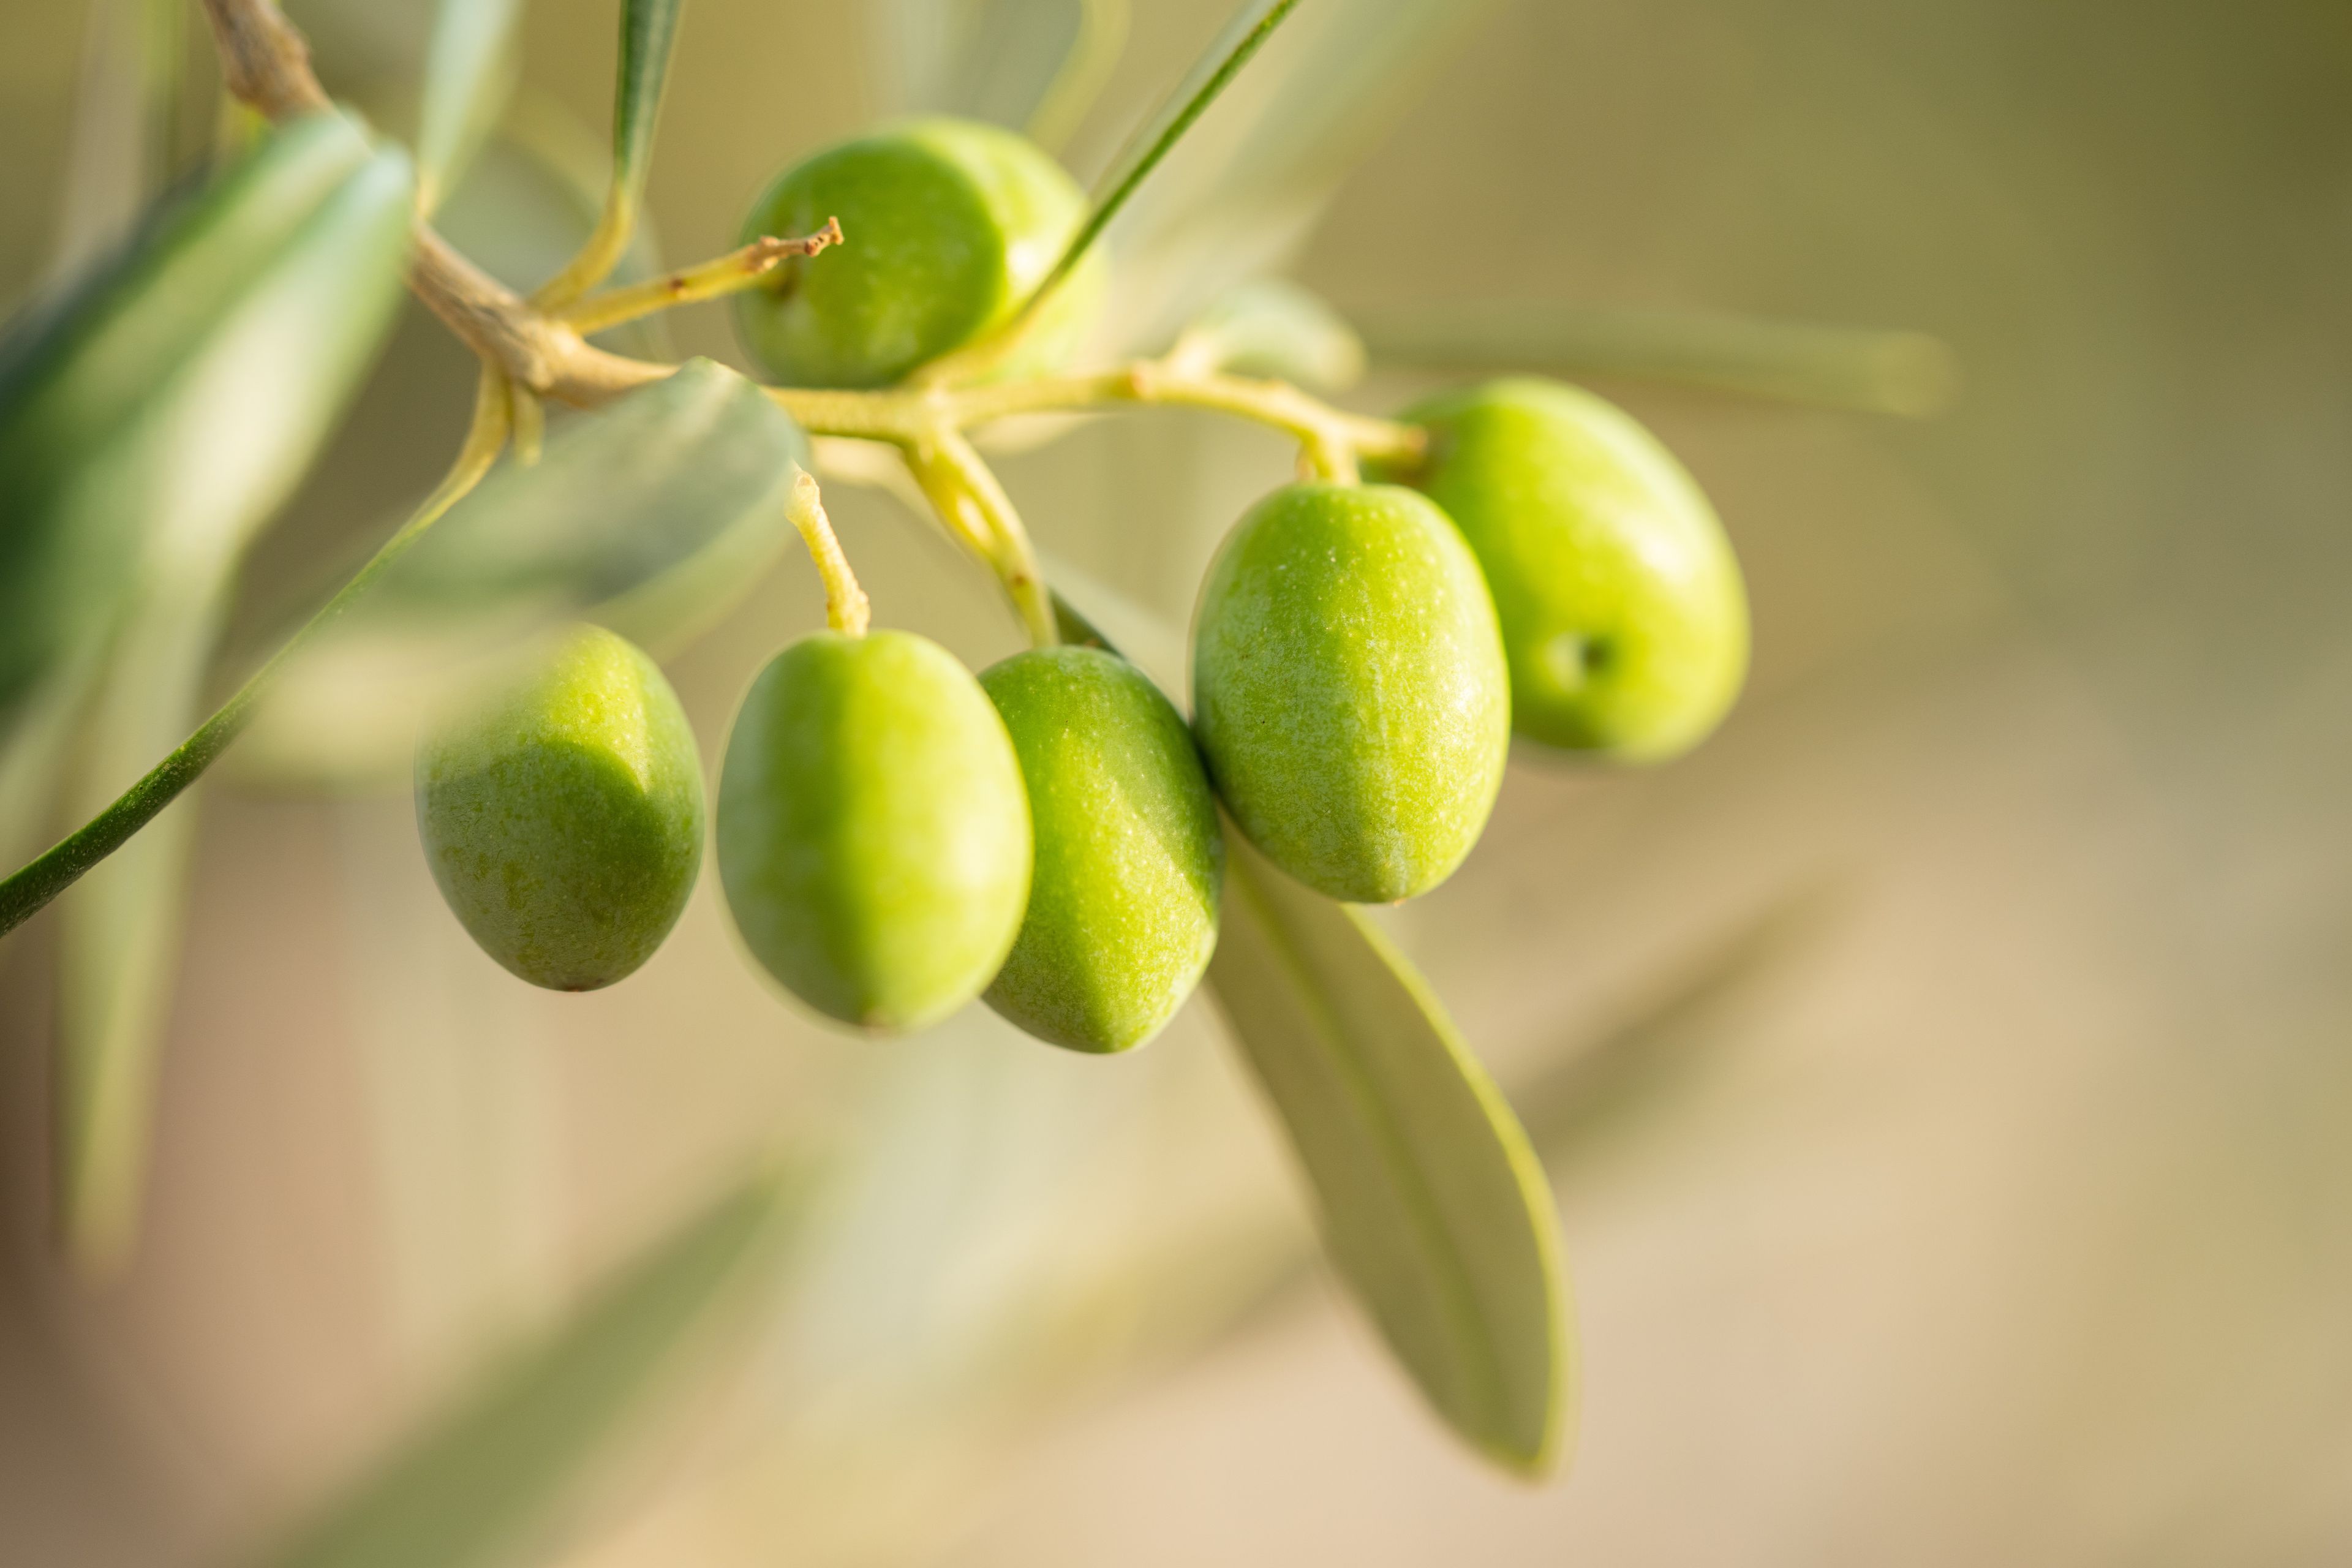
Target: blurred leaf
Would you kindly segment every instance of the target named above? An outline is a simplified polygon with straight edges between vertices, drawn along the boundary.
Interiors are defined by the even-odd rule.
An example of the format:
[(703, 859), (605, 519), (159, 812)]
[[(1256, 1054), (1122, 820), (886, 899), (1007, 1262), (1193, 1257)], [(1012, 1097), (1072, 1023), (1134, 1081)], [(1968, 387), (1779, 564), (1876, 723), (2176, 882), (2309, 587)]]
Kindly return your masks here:
[(798, 535), (785, 510), (795, 473), (811, 459), (802, 432), (755, 384), (715, 363), (697, 359), (669, 376), (559, 426), (537, 466), (504, 465), (426, 534), (314, 647), (288, 667), (246, 737), (243, 772), (321, 783), (406, 773), (417, 724), (451, 694), (477, 679), (485, 662), (569, 619), (594, 619), (658, 654), (674, 650), (732, 608)]
[(1340, 1271), (1433, 1405), (1475, 1447), (1515, 1471), (1540, 1472), (1557, 1457), (1566, 1419), (1570, 1360), (1564, 1285), (1549, 1191), (1522, 1130), (1423, 981), (1360, 912), (1325, 899), (1285, 879), (1228, 824), (1229, 857), (1222, 929), (1208, 986), (1282, 1120), (1318, 1198), (1325, 1242)]
[(1140, 125), (1094, 186), (1090, 214), (1024, 309), (1030, 311), (1076, 267), (1136, 192), (1295, 9), (1298, 0), (1244, 0), (1182, 81)]
[(63, 210), (51, 278), (69, 280), (130, 234), (146, 203), (164, 187), (169, 178), (171, 133), (178, 105), (184, 8), (173, 0), (97, 0), (87, 8), (85, 37), (67, 144)]
[(1467, 305), (1408, 307), (1365, 313), (1358, 321), (1374, 359), (1388, 364), (1439, 368), (1468, 374), (1544, 372), (1565, 375), (1621, 375), (1806, 405), (1911, 416), (1928, 416), (1948, 407), (1959, 387), (1957, 362), (1943, 342), (1926, 334), (1656, 310), (1606, 309), (1482, 302)]
[(282, 1547), (257, 1560), (273, 1568), (467, 1568), (513, 1561), (531, 1544), (681, 1361), (681, 1356), (760, 1272), (757, 1266), (780, 1242), (790, 1188), (775, 1175), (764, 1174), (741, 1184), (632, 1258), (561, 1323), (512, 1350), (447, 1411), (341, 1496)]
[[(373, 235), (408, 194), (407, 163), (395, 153), (373, 153), (354, 128), (338, 115), (290, 125), (209, 190), (163, 214), (121, 258), (67, 297), (19, 318), (0, 351), (0, 725), (47, 670), (70, 664), (110, 635), (155, 552), (208, 551), (278, 504), (341, 408), (303, 373), (317, 341), (373, 347), (396, 300), (310, 273), (304, 258), (354, 223)], [(282, 293), (281, 268), (306, 281)]]
[(1291, 282), (1261, 279), (1239, 284), (1216, 300), (1180, 336), (1174, 356), (1211, 368), (1286, 380), (1317, 392), (1339, 392), (1355, 384), (1365, 372), (1366, 350), (1354, 329), (1318, 295)]
[(1834, 888), (1818, 885), (1796, 889), (1686, 956), (1601, 1027), (1584, 1025), (1554, 1053), (1557, 1059), (1509, 1092), (1529, 1133), (1549, 1162), (1581, 1153), (1594, 1139), (1668, 1098), (1707, 1058), (1717, 1038), (1706, 1026), (1817, 939), (1838, 899)]
[(1024, 121), (1030, 139), (1058, 155), (1101, 96), (1124, 51), (1131, 19), (1129, 0), (1077, 0), (1077, 27), (1051, 80)]
[(1494, 9), (1496, 0), (1319, 0), (1272, 42), (1265, 60), (1228, 94), (1214, 121), (1193, 131), (1118, 227), (1114, 303), (1129, 349), (1156, 345), (1235, 281), (1278, 271), (1307, 237), (1334, 190), (1362, 153), (1400, 119), (1456, 43)]
[(657, 120), (667, 80), (670, 57), (685, 0), (624, 0), (614, 128), (614, 182), (628, 194), (633, 207), (644, 184)]
[[(320, 122), (290, 130), (257, 160), (311, 160), (322, 147), (342, 177), (317, 190), (299, 221), (212, 260), (245, 267), (244, 287), (178, 365), (161, 368), (173, 405), (134, 412), (146, 432), (99, 446), (95, 463), (147, 463), (141, 495), (111, 494), (147, 511), (110, 520), (124, 530), (121, 621), (87, 718), (77, 816), (100, 808), (182, 741), (202, 717), (203, 683), (244, 550), (323, 445), (385, 337), (401, 295), (412, 201), (408, 163), (395, 151), (370, 154), (347, 128)], [(121, 1261), (131, 1242), (144, 1163), (152, 1066), (171, 984), (194, 809), (184, 800), (65, 898), (62, 930), (57, 1152), (62, 1231), (79, 1263), (95, 1273)], [(113, 374), (131, 374), (145, 345), (100, 329), (83, 352), (121, 354)], [(160, 289), (194, 274), (194, 258), (182, 255), (150, 285)], [(142, 320), (155, 301), (115, 299), (116, 310)], [(233, 181), (214, 199), (262, 199)]]
[(499, 118), (517, 75), (517, 37), (522, 12), (522, 0), (440, 0), (427, 60), (417, 142), (419, 210), (430, 216), (459, 179)]

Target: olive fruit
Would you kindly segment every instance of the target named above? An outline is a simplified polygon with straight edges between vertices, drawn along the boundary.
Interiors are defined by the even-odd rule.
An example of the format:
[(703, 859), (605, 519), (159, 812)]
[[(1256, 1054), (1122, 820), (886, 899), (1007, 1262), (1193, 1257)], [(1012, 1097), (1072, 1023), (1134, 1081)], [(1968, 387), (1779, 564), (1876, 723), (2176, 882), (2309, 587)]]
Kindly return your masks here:
[[(743, 237), (807, 235), (838, 216), (845, 242), (816, 258), (787, 259), (768, 279), (738, 296), (738, 324), (751, 353), (777, 381), (795, 385), (866, 387), (893, 384), (923, 363), (961, 347), (1005, 319), (1043, 280), (1087, 216), (1087, 200), (1072, 178), (1044, 151), (1013, 132), (975, 121), (932, 117), (907, 121), (819, 152), (785, 171), (756, 199)], [(1044, 317), (998, 374), (1034, 374), (1059, 367), (1077, 346), (1101, 301), (1107, 273), (1098, 246), (1043, 307)]]
[(1290, 876), (1335, 899), (1374, 903), (1414, 897), (1449, 876), (1479, 837), (1499, 787), (1509, 740), (1507, 683), (1495, 614), (1476, 563), (1444, 514), (1423, 495), (1396, 486), (1309, 483), (1283, 488), (1255, 505), (1223, 543), (1203, 584), (1194, 625), (1194, 724), (1217, 789), (1248, 839)]
[(1452, 517), (1485, 569), (1504, 635), (1515, 729), (1536, 742), (1629, 761), (1658, 760), (1686, 750), (1716, 727), (1740, 690), (1748, 658), (1748, 617), (1741, 571), (1716, 515), (1690, 475), (1644, 427), (1611, 403), (1567, 384), (1512, 378), (1439, 396), (1405, 414), (1430, 432), (1429, 457), (1410, 479)]
[(978, 995), (1002, 964), (1020, 926), (1032, 869), (1032, 828), (1018, 762), (1003, 721), (971, 674), (939, 645), (908, 632), (879, 631), (862, 637), (816, 632), (786, 647), (755, 678), (734, 723), (722, 767), (717, 815), (717, 850), (727, 902), (748, 951), (793, 994), (824, 1016), (877, 1031), (911, 1030), (939, 1020)]
[(1025, 914), (1015, 944), (984, 998), (1002, 1015), (1041, 1040), (1083, 1051), (1111, 1054), (1140, 1045), (1160, 1030), (1190, 994), (1209, 962), (1216, 939), (1223, 847), (1213, 798), (1184, 720), (1148, 678), (1122, 658), (1096, 649), (1065, 647), (1020, 653), (983, 671), (980, 681), (1003, 717), (1020, 761), (1034, 832), (1034, 867)]
[(420, 745), (415, 768), (418, 825), (428, 864), (448, 905), (478, 944), (504, 967), (534, 984), (562, 991), (593, 990), (625, 978), (652, 955), (677, 921), (694, 885), (702, 854), (706, 804), (694, 737), (674, 691), (647, 655), (607, 629), (584, 626), (570, 632), (521, 679)]

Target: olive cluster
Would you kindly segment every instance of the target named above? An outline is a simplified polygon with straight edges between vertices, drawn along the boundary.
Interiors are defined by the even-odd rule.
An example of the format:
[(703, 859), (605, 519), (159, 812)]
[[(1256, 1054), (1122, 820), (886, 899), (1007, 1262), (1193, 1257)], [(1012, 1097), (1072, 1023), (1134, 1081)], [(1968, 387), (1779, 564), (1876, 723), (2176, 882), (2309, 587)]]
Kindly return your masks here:
[[(1097, 648), (1038, 647), (973, 675), (938, 644), (907, 631), (814, 633), (782, 648), (753, 679), (730, 734), (719, 785), (715, 837), (726, 901), (748, 952), (802, 1002), (828, 1017), (877, 1032), (922, 1028), (978, 997), (1039, 1038), (1086, 1052), (1121, 1052), (1151, 1037), (1197, 984), (1215, 945), (1227, 821), (1279, 868), (1334, 900), (1387, 903), (1428, 891), (1459, 866), (1487, 822), (1514, 732), (1531, 744), (1610, 760), (1662, 760), (1702, 739), (1733, 702), (1747, 667), (1748, 616), (1738, 565), (1706, 500), (1677, 462), (1629, 416), (1570, 386), (1522, 378), (1467, 388), (1406, 411), (1428, 439), (1417, 464), (1358, 483), (1302, 482), (1276, 489), (1241, 519), (1206, 574), (1192, 626), (1192, 721), (1134, 667)], [(592, 989), (629, 974), (667, 936), (696, 880), (705, 834), (703, 784), (683, 711), (652, 661), (608, 631), (581, 628), (518, 688), (421, 750), (416, 774), (421, 831), (436, 879), (467, 931), (510, 971), (544, 986)], [(739, 308), (749, 350), (783, 384), (887, 386), (1003, 322), (1034, 289), (1085, 214), (1077, 188), (1045, 153), (1005, 131), (928, 120), (828, 149), (785, 172), (757, 203), (752, 233), (802, 233), (837, 215), (853, 245), (817, 266), (792, 262)], [(1038, 374), (1069, 355), (1103, 291), (1101, 263), (1087, 261), (994, 375)]]

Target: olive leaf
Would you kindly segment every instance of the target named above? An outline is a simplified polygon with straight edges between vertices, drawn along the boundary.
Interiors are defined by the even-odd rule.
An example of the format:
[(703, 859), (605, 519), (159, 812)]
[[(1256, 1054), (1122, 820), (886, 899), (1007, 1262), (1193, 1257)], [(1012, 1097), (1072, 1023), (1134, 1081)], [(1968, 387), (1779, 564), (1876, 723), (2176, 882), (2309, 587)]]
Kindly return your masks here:
[[(1564, 1436), (1572, 1352), (1566, 1321), (1566, 1289), (1549, 1189), (1526, 1133), (1425, 982), (1361, 912), (1300, 887), (1268, 863), (1226, 819), (1226, 878), (1219, 942), (1206, 975), (1208, 991), (1279, 1116), (1317, 1197), (1326, 1250), (1431, 1404), (1477, 1449), (1517, 1472), (1538, 1473), (1553, 1463)], [(1105, 626), (1153, 656), (1143, 667), (1169, 689), (1170, 661), (1181, 654), (1174, 629), (1066, 568), (1055, 568), (1065, 590), (1076, 587), (1084, 607), (1056, 591), (1056, 616), (1066, 641), (1115, 650)]]
[(567, 620), (593, 619), (659, 655), (680, 647), (733, 607), (798, 536), (785, 506), (809, 450), (799, 427), (749, 380), (709, 361), (693, 360), (671, 375), (558, 427), (538, 465), (502, 467), (451, 511), (283, 674), (246, 734), (240, 773), (315, 783), (356, 782), (406, 771), (417, 724), (492, 658)]
[(1357, 322), (1375, 360), (1383, 363), (1469, 373), (1518, 370), (1570, 375), (1606, 374), (1693, 386), (1758, 398), (1854, 411), (1923, 417), (1943, 411), (1957, 394), (1959, 372), (1949, 347), (1928, 334), (1663, 310), (1482, 303), (1396, 308), (1359, 314)]
[(1056, 288), (1073, 272), (1141, 184), (1295, 9), (1298, 0), (1244, 0), (1181, 84), (1138, 129), (1093, 188), (1088, 216), (1035, 289), (1002, 328), (955, 357), (982, 365), (1014, 342)]
[(252, 1560), (267, 1568), (467, 1568), (509, 1561), (541, 1538), (587, 1473), (732, 1307), (742, 1300), (781, 1247), (791, 1213), (793, 1184), (770, 1173), (741, 1183), (635, 1255), (563, 1320), (511, 1350), (450, 1407), (279, 1544)]
[[(112, 582), (92, 585), (113, 600), (120, 631), (87, 663), (96, 698), (86, 720), (76, 805), (95, 811), (177, 744), (202, 717), (203, 683), (245, 548), (323, 445), (384, 338), (400, 295), (412, 195), (407, 161), (396, 152), (372, 153), (341, 121), (300, 125), (270, 144), (207, 201), (276, 203), (288, 194), (263, 176), (295, 164), (309, 207), (289, 202), (291, 223), (244, 227), (225, 215), (148, 278), (152, 291), (202, 277), (209, 266), (242, 269), (241, 287), (208, 300), (220, 311), (181, 345), (179, 363), (161, 364), (146, 407), (115, 412), (132, 430), (100, 438), (82, 462), (143, 466), (137, 492), (97, 490), (139, 510), (110, 520), (124, 531)], [(165, 812), (127, 854), (97, 870), (64, 901), (56, 1140), (61, 1230), (79, 1262), (95, 1271), (120, 1260), (129, 1243), (144, 1163), (152, 1069), (174, 963), (194, 810), (185, 801)], [(89, 326), (82, 353), (122, 356), (113, 372), (131, 375), (147, 343), (104, 323)], [(152, 294), (110, 297), (126, 320), (178, 321), (158, 306), (194, 310), (207, 300)], [(79, 359), (54, 371), (68, 387), (103, 379)], [(330, 184), (314, 180), (319, 161), (341, 174)], [(96, 398), (79, 406), (86, 417), (107, 409)], [(66, 474), (66, 488), (92, 481)]]
[(683, 0), (625, 0), (621, 16), (614, 116), (610, 180), (595, 230), (562, 269), (534, 294), (537, 303), (551, 309), (569, 304), (605, 278), (626, 249), (643, 205), (642, 197)]
[(1422, 979), (1360, 912), (1296, 885), (1256, 853), (1229, 821), (1227, 877), (1221, 938), (1208, 973), (1209, 991), (1284, 1122), (1318, 1202), (1325, 1244), (1340, 1271), (1432, 1405), (1473, 1447), (1511, 1469), (1540, 1473), (1557, 1458), (1566, 1422), (1571, 1353), (1565, 1318), (1565, 1286), (1549, 1190), (1523, 1130)]
[(409, 185), (405, 159), (373, 152), (350, 121), (329, 114), (289, 126), (207, 191), (159, 216), (118, 260), (69, 294), (18, 319), (0, 352), (0, 725), (47, 671), (68, 665), (110, 634), (156, 541), (203, 543), (281, 500), (339, 409), (286, 368), (306, 362), (310, 333), (371, 345), (388, 320), (394, 294), (359, 303), (328, 279), (278, 299), (277, 264), (317, 239), (323, 207), (366, 207), (382, 226)]
[[(1228, 94), (1214, 120), (1190, 133), (1156, 176), (1149, 198), (1133, 204), (1119, 235), (1117, 291), (1127, 349), (1150, 349), (1236, 280), (1277, 272), (1302, 244), (1349, 167), (1416, 100), (1421, 87), (1496, 5), (1497, 0), (1321, 0), (1289, 25), (1260, 66)], [(1430, 214), (1442, 224), (1442, 204)]]
[(457, 184), (498, 121), (514, 85), (518, 65), (516, 44), (522, 10), (521, 0), (440, 0), (426, 62), (417, 144), (419, 211), (430, 216)]
[(658, 114), (667, 85), (671, 53), (685, 0), (625, 0), (622, 16), (614, 130), (614, 174), (616, 187), (628, 193), (629, 205), (635, 206), (646, 178)]

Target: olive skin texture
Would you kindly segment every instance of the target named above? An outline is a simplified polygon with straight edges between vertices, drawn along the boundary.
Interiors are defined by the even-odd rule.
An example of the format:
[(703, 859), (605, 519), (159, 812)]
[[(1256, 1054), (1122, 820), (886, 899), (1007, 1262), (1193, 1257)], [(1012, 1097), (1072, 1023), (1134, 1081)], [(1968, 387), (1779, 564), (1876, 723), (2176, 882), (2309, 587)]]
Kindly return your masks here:
[(1430, 456), (1410, 479), (1450, 515), (1480, 561), (1494, 596), (1510, 668), (1514, 726), (1521, 735), (1548, 746), (1626, 762), (1661, 761), (1688, 749), (1714, 729), (1737, 698), (1747, 672), (1749, 625), (1742, 572), (1706, 498), (1675, 458), (1639, 423), (1607, 401), (1561, 383), (1511, 378), (1426, 401), (1403, 416), (1430, 432)]
[(1283, 488), (1255, 505), (1223, 543), (1204, 581), (1194, 623), (1194, 724), (1215, 786), (1247, 838), (1291, 877), (1335, 899), (1363, 903), (1396, 901), (1426, 891), (1453, 872), (1480, 835), (1498, 790), (1508, 748), (1507, 679), (1494, 611), (1475, 562), (1450, 521), (1423, 495), (1394, 486), (1311, 483)]
[(980, 682), (1003, 716), (1022, 766), (1034, 833), (1034, 870), (1020, 935), (984, 998), (997, 1012), (1037, 1038), (1082, 1052), (1116, 1053), (1144, 1044), (1166, 1024), (1194, 988), (1215, 947), (1224, 849), (1213, 796), (1184, 720), (1148, 678), (1124, 659), (1097, 649), (1063, 647), (1020, 653), (983, 671)]
[[(744, 238), (811, 234), (837, 216), (845, 243), (813, 258), (788, 258), (767, 281), (737, 297), (738, 327), (751, 353), (778, 382), (793, 385), (867, 387), (890, 384), (1001, 322), (1041, 283), (1087, 215), (1086, 198), (1071, 177), (1044, 151), (1012, 132), (981, 122), (932, 118), (908, 121), (818, 153), (782, 174), (755, 202), (745, 223)], [(1108, 267), (1098, 246), (1056, 289), (1023, 347), (994, 371), (1001, 375), (1043, 373), (1064, 364), (1091, 325), (1103, 296)]]
[(1003, 721), (970, 671), (937, 644), (910, 633), (880, 630), (861, 637), (817, 632), (785, 647), (754, 679), (734, 723), (722, 767), (717, 814), (717, 848), (727, 902), (746, 948), (792, 994), (821, 1015), (875, 1032), (918, 1030), (975, 998), (994, 976), (1017, 934), (1029, 889), (1033, 833), (1018, 762)]
[(694, 737), (674, 691), (649, 657), (609, 630), (585, 626), (571, 632), (518, 683), (420, 745), (415, 766), (416, 816), (428, 863), (446, 902), (478, 944), (505, 968), (534, 984), (564, 992), (597, 989), (625, 978), (654, 953), (681, 914), (699, 870), (706, 819), (704, 789)]

